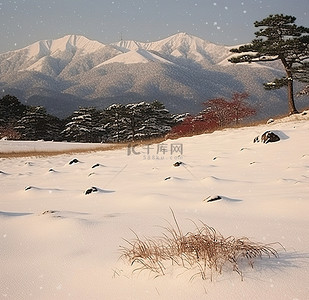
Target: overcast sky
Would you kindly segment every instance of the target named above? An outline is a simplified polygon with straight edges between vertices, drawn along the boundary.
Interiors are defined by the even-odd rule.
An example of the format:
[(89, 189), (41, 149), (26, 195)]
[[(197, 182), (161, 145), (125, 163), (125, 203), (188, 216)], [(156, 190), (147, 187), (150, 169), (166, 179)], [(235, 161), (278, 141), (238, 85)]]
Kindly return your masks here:
[(217, 44), (232, 45), (250, 42), (254, 37), (256, 29), (253, 25), (254, 21), (261, 20), (271, 14), (282, 14), (292, 15), (297, 18), (296, 24), (309, 27), (309, 0), (295, 0), (291, 1), (281, 0), (115, 0), (111, 1), (107, 0), (0, 0), (0, 53), (24, 47), (39, 40), (48, 39), (56, 39), (68, 34), (79, 34), (106, 44), (120, 40), (155, 41), (179, 32), (186, 32)]

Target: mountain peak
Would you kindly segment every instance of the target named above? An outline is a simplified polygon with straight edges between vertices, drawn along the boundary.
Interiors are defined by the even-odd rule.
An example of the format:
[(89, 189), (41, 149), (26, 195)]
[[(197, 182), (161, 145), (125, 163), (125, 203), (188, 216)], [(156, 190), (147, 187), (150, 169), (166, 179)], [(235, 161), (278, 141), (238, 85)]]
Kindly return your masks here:
[(81, 35), (66, 35), (66, 36), (56, 39), (42, 40), (34, 43), (20, 50), (26, 50), (28, 57), (33, 57), (37, 56), (42, 57), (47, 55), (51, 55), (53, 56), (61, 52), (68, 52), (73, 53), (79, 50), (86, 54), (88, 53), (92, 53), (106, 46), (101, 43), (87, 38)]

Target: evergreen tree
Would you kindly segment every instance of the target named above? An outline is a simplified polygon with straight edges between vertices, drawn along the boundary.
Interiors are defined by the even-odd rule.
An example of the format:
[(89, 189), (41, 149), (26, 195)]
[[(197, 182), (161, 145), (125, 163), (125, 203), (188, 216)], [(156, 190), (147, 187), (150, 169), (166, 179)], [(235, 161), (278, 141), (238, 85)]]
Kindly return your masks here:
[(161, 136), (170, 131), (171, 128), (175, 123), (174, 117), (165, 109), (164, 105), (157, 101), (150, 103), (143, 102), (125, 105), (117, 104), (112, 105), (103, 111), (105, 127), (107, 134), (107, 142), (116, 142), (146, 139), (154, 137)]
[(144, 126), (144, 122), (147, 117), (147, 113), (149, 112), (149, 104), (144, 102), (139, 102), (141, 103), (131, 104), (127, 104), (125, 107), (124, 123), (126, 126), (126, 140), (132, 140), (141, 139), (144, 137), (145, 133), (143, 132)]
[(104, 132), (105, 132), (103, 124), (101, 122), (100, 112), (96, 109), (92, 107), (84, 108), (80, 107), (79, 110), (74, 112), (71, 117), (69, 117), (66, 123), (65, 128), (61, 133), (64, 139), (68, 141), (81, 142), (101, 142), (104, 138)]
[(0, 99), (0, 126), (11, 126), (16, 124), (16, 123), (22, 116), (26, 110), (26, 106), (20, 103), (20, 102), (15, 96), (7, 95)]
[(172, 116), (164, 106), (163, 104), (157, 101), (150, 103), (142, 102), (135, 104), (129, 104), (125, 106), (125, 123), (127, 126), (127, 140), (132, 140), (147, 139), (156, 137), (161, 136), (165, 134), (171, 130), (171, 126), (175, 124), (175, 122)]
[(125, 107), (121, 104), (113, 104), (104, 110), (102, 116), (103, 114), (103, 122), (105, 125), (104, 127), (106, 131), (106, 137), (105, 142), (118, 142), (123, 141), (127, 139), (128, 133), (127, 125), (125, 119), (126, 114), (125, 113)]
[(276, 79), (272, 82), (263, 84), (266, 89), (278, 89), (284, 86), (287, 86), (288, 94), (289, 114), (297, 113), (294, 101), (293, 83), (294, 79), (300, 80), (301, 72), (306, 66), (309, 56), (309, 29), (302, 26), (297, 26), (295, 23), (296, 18), (292, 16), (282, 15), (271, 15), (261, 21), (257, 21), (254, 23), (255, 27), (263, 27), (255, 33), (256, 37), (250, 44), (245, 45), (230, 50), (231, 52), (238, 53), (244, 53), (236, 57), (231, 58), (229, 61), (233, 63), (254, 62), (268, 62), (277, 60), (281, 62), (284, 68), (286, 77)]
[(149, 113), (146, 114), (147, 118), (144, 123), (144, 127), (145, 137), (148, 138), (157, 137), (162, 136), (169, 132), (174, 125), (176, 124), (176, 120), (175, 119), (165, 107), (162, 103), (157, 100), (149, 104)]
[(31, 107), (29, 106), (19, 121), (18, 119), (17, 126), (14, 128), (21, 134), (21, 138), (25, 140), (36, 140), (40, 139), (47, 140), (58, 140), (59, 136), (61, 123), (59, 119), (55, 117), (48, 114), (47, 113), (45, 108), (41, 106), (35, 107)]

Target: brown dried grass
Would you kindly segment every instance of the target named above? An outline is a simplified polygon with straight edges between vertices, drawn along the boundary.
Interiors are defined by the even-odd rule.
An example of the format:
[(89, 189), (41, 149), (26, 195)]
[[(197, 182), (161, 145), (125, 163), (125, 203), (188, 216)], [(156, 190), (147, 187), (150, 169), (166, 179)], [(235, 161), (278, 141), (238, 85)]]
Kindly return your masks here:
[(146, 238), (141, 240), (137, 234), (133, 232), (136, 238), (132, 240), (125, 240), (129, 246), (121, 247), (122, 254), (121, 257), (135, 266), (134, 272), (149, 271), (154, 273), (158, 276), (165, 275), (167, 268), (167, 263), (185, 268), (186, 270), (195, 269), (199, 271), (190, 278), (193, 279), (199, 275), (204, 281), (209, 276), (212, 281), (214, 274), (221, 274), (225, 266), (231, 266), (233, 271), (237, 272), (243, 281), (243, 274), (240, 268), (239, 263), (244, 260), (253, 268), (254, 263), (257, 258), (267, 257), (269, 258), (273, 257), (278, 258), (279, 256), (277, 251), (274, 247), (276, 244), (282, 247), (280, 243), (265, 244), (252, 242), (246, 237), (238, 238), (231, 236), (226, 238), (213, 228), (200, 221), (200, 226), (193, 222), (195, 226), (195, 231), (183, 234), (172, 210), (175, 226), (164, 227), (163, 236), (156, 239)]
[(9, 158), (32, 157), (48, 157), (62, 155), (66, 155), (88, 153), (96, 152), (101, 151), (109, 151), (123, 149), (133, 145), (136, 146), (140, 146), (160, 143), (164, 141), (165, 137), (155, 138), (151, 139), (143, 140), (132, 141), (128, 143), (117, 143), (99, 146), (93, 146), (89, 142), (89, 147), (72, 149), (62, 150), (57, 151), (57, 150), (52, 151), (48, 150), (42, 150), (20, 151), (11, 151), (5, 152), (0, 150), (0, 158)]
[(0, 158), (9, 158), (30, 157), (48, 157), (60, 155), (67, 155), (83, 153), (89, 153), (101, 151), (106, 151), (122, 149), (128, 146), (127, 144), (116, 144), (102, 145), (102, 147), (98, 146), (96, 147), (92, 147), (90, 143), (88, 148), (81, 148), (73, 149), (61, 150), (57, 151), (57, 150), (53, 151), (45, 150), (47, 151), (42, 150), (24, 151), (19, 151), (1, 152), (1, 149), (0, 152)]

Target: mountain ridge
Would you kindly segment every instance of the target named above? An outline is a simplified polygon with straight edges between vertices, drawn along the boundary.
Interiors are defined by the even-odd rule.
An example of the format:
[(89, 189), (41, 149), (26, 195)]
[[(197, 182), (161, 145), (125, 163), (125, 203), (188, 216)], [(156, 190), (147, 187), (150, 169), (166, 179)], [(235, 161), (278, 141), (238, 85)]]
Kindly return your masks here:
[[(276, 65), (259, 65), (259, 69), (248, 65), (235, 66), (227, 62), (232, 55), (230, 46), (217, 45), (186, 33), (178, 33), (164, 39), (153, 42), (121, 41), (107, 45), (80, 35), (67, 35), (59, 39), (39, 41), (21, 49), (0, 54), (0, 95), (14, 92), (20, 97), (22, 102), (45, 106), (47, 110), (63, 117), (71, 113), (79, 106), (93, 106), (105, 108), (112, 101), (122, 103), (159, 100), (172, 112), (189, 112), (194, 113), (202, 110), (202, 102), (215, 97), (231, 97), (233, 92), (248, 92), (253, 105), (266, 106), (267, 114), (282, 113), (285, 109), (284, 93), (280, 91), (265, 93), (261, 82), (268, 82), (282, 72)], [(61, 109), (61, 102), (66, 109)]]

